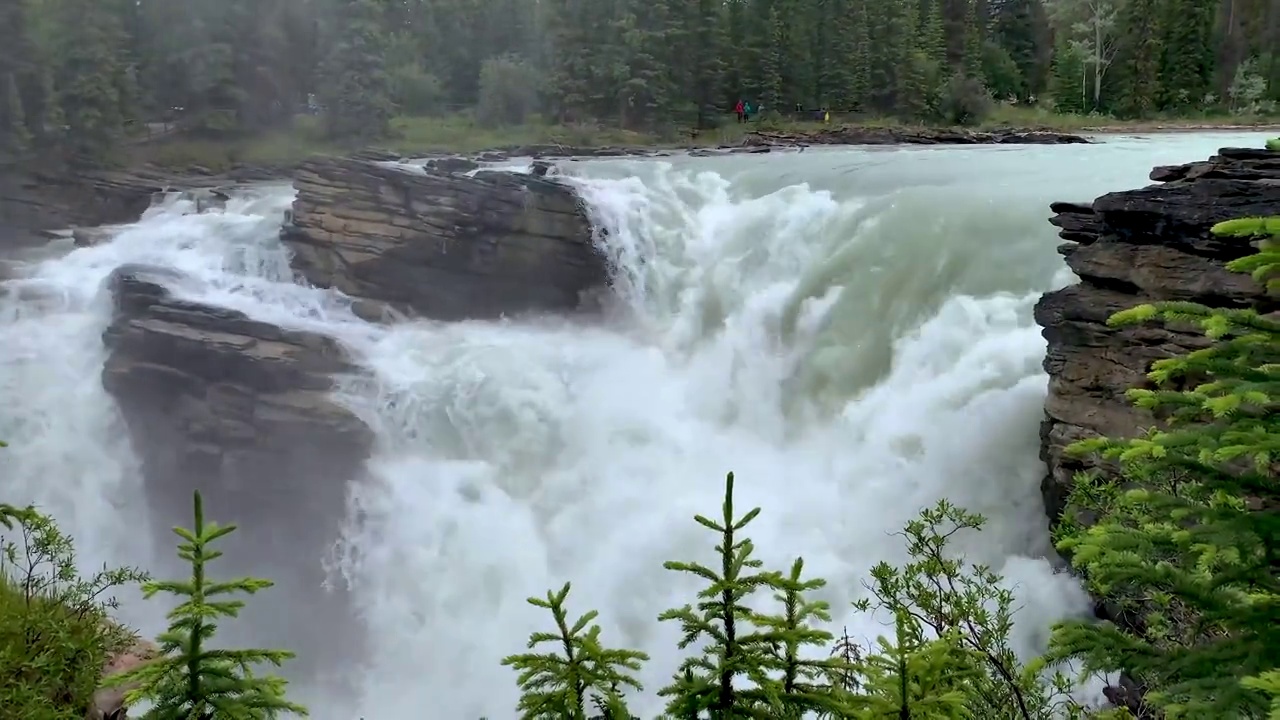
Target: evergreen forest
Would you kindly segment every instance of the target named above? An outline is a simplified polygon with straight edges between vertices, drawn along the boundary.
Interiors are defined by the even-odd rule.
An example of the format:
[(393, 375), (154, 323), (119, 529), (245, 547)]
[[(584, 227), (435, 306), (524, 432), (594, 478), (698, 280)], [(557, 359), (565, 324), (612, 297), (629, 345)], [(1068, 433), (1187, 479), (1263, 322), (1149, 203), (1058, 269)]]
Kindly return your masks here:
[(469, 114), (482, 124), (518, 124), (534, 118), (558, 124), (594, 124), (648, 132), (715, 127), (742, 98), (769, 117), (788, 117), (824, 109), (838, 114), (940, 124), (968, 117), (975, 96), (1081, 114), (1126, 118), (1269, 113), (1280, 98), (1280, 0), (219, 0), (8, 0), (0, 5), (0, 159), (56, 152), (76, 160), (99, 161), (127, 142), (174, 129), (204, 138), (250, 137), (315, 115), (328, 139), (368, 143), (390, 133), (392, 118)]

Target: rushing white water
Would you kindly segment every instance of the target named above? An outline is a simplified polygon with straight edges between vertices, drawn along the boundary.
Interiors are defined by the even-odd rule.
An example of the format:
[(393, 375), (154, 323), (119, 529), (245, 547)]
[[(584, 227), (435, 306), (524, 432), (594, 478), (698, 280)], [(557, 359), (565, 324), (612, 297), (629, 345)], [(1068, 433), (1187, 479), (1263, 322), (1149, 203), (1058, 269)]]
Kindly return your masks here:
[[(655, 695), (677, 664), (677, 628), (655, 622), (659, 611), (691, 600), (696, 585), (661, 568), (664, 559), (709, 559), (714, 540), (691, 516), (717, 512), (726, 471), (737, 473), (739, 506), (765, 508), (750, 530), (763, 560), (777, 568), (802, 554), (809, 574), (826, 578), (838, 626), (865, 641), (884, 629), (849, 609), (874, 563), (905, 558), (895, 529), (944, 496), (991, 519), (986, 531), (961, 541), (970, 558), (1003, 573), (1022, 599), (1016, 643), (1028, 655), (1042, 649), (1049, 622), (1089, 608), (1076, 584), (1053, 570), (1039, 493), (1038, 427), (1044, 393), (1043, 343), (1030, 311), (1040, 293), (1071, 281), (1057, 256), (1046, 204), (1144, 184), (1151, 165), (1200, 159), (1222, 145), (1260, 144), (1256, 135), (1169, 135), (1089, 146), (836, 150), (724, 158), (563, 163), (607, 232), (622, 309), (605, 322), (538, 321), (370, 326), (352, 316), (342, 296), (295, 285), (275, 233), (292, 193), (267, 187), (234, 199), (225, 210), (194, 215), (187, 201), (166, 202), (108, 243), (32, 261), (0, 299), (0, 436), (8, 441), (0, 483), (4, 500), (40, 502), (77, 536), (86, 568), (105, 562), (148, 563), (155, 557), (139, 531), (140, 480), (114, 405), (99, 383), (109, 302), (101, 281), (125, 261), (175, 267), (193, 279), (173, 289), (184, 297), (235, 309), (269, 322), (328, 333), (346, 342), (375, 379), (338, 391), (377, 431), (379, 446), (364, 478), (352, 483), (351, 523), (337, 545), (335, 573), (347, 583), (370, 641), (369, 658), (351, 657), (343, 669), (358, 687), (347, 703), (309, 682), (300, 685), (319, 720), (509, 717), (517, 694), (513, 674), (498, 663), (550, 620), (524, 600), (572, 580), (572, 610), (600, 609), (606, 641), (650, 653), (635, 711), (651, 717), (660, 707)], [(158, 628), (157, 611), (134, 604), (126, 615), (150, 633)]]

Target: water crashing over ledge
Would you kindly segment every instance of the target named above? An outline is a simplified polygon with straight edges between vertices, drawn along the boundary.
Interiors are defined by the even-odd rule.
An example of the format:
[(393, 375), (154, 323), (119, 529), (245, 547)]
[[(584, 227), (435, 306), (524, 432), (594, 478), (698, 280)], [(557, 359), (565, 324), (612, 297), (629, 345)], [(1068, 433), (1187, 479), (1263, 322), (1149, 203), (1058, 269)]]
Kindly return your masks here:
[[(577, 163), (559, 168), (595, 222), (600, 255), (622, 313), (573, 318), (562, 313), (442, 322), (404, 321), (416, 302), (436, 303), (409, 261), (369, 265), (364, 255), (412, 241), (439, 252), (431, 262), (456, 263), (468, 230), (457, 211), (487, 178), (473, 177), (452, 194), (432, 189), (451, 242), (436, 245), (408, 234), (436, 231), (416, 216), (409, 228), (318, 205), (311, 218), (351, 243), (327, 273), (350, 273), (344, 293), (296, 282), (302, 265), (277, 232), (287, 209), (299, 216), (289, 187), (255, 189), (197, 214), (191, 198), (174, 198), (99, 244), (35, 263), (6, 285), (4, 330), (21, 341), (0, 348), (12, 488), (50, 508), (81, 540), (87, 564), (126, 561), (166, 571), (149, 538), (186, 516), (158, 500), (215, 473), (226, 497), (221, 519), (245, 521), (245, 547), (230, 551), (225, 571), (253, 572), (283, 581), (225, 639), (296, 647), (311, 660), (298, 676), (319, 717), (415, 717), (427, 705), (447, 716), (503, 715), (514, 704), (515, 684), (497, 661), (543, 621), (522, 600), (569, 579), (582, 606), (600, 608), (610, 636), (652, 654), (645, 685), (657, 688), (678, 660), (670, 632), (652, 622), (659, 609), (683, 602), (686, 589), (661, 571), (661, 561), (709, 554), (689, 516), (713, 506), (724, 471), (738, 470), (744, 502), (766, 506), (757, 540), (772, 565), (804, 553), (808, 566), (831, 581), (831, 602), (844, 609), (871, 563), (901, 559), (901, 548), (885, 535), (935, 498), (946, 497), (993, 517), (992, 529), (965, 549), (1006, 573), (1025, 597), (1019, 644), (1032, 653), (1051, 619), (1088, 610), (1087, 600), (1047, 562), (1035, 430), (1044, 394), (1043, 346), (1030, 315), (1039, 293), (1063, 282), (1043, 215), (1047, 194), (1065, 186), (1095, 192), (1098, 158), (1130, 166), (1136, 147), (1087, 146), (1017, 151), (806, 152), (802, 155)], [(147, 492), (150, 434), (176, 456), (175, 429), (184, 423), (204, 434), (189, 475), (168, 465), (162, 491)], [(121, 422), (137, 409), (103, 390), (102, 368), (110, 384), (135, 376), (174, 390), (140, 432)], [(591, 248), (513, 224), (524, 249), (540, 237), (562, 254)], [(486, 231), (538, 202), (487, 204)], [(158, 610), (133, 605), (128, 618), (150, 634), (158, 629)], [(863, 637), (879, 633), (877, 621), (850, 613), (838, 619)], [(385, 188), (354, 195), (400, 199), (407, 180), (392, 174)], [(481, 242), (475, 256), (544, 268)], [(382, 274), (394, 297), (352, 297)], [(969, 167), (980, 160), (993, 181), (976, 184)], [(1173, 161), (1195, 153), (1180, 145), (1160, 150)], [(288, 462), (261, 459), (274, 442)], [(298, 422), (296, 445), (280, 425)], [(316, 678), (335, 667), (343, 683)]]

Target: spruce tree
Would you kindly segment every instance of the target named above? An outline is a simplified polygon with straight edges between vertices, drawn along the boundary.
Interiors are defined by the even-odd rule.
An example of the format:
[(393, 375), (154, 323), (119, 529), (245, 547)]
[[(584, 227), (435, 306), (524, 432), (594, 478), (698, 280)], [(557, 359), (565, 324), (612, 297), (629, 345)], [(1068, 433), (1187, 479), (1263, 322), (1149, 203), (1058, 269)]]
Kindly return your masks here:
[(335, 139), (365, 141), (385, 138), (390, 132), (390, 123), (394, 110), (385, 59), (387, 40), (386, 33), (381, 26), (382, 8), (376, 0), (339, 0), (331, 47), (324, 69), (325, 81), (320, 88), (320, 99), (324, 107), (324, 116), (329, 135)]
[[(1069, 499), (1074, 511), (1059, 528), (1059, 544), (1087, 580), (1091, 590), (1119, 609), (1127, 624), (1068, 622), (1056, 628), (1053, 639), (1054, 656), (1083, 659), (1086, 670), (1125, 670), (1152, 690), (1145, 699), (1171, 718), (1260, 717), (1268, 713), (1280, 662), (1280, 515), (1276, 500), (1276, 462), (1280, 447), (1280, 322), (1253, 309), (1213, 309), (1191, 302), (1157, 302), (1119, 312), (1108, 321), (1113, 327), (1156, 320), (1200, 327), (1214, 343), (1209, 347), (1155, 362), (1148, 376), (1156, 388), (1130, 390), (1130, 398), (1165, 422), (1144, 437), (1128, 440), (1100, 439), (1077, 443), (1074, 453), (1097, 452), (1119, 463), (1123, 477), (1079, 477)], [(1280, 290), (1280, 217), (1231, 220), (1213, 227), (1215, 235), (1258, 240), (1260, 252), (1228, 263), (1228, 269), (1250, 273), (1273, 293)], [(1076, 518), (1083, 513), (1092, 517), (1089, 525)]]
[(981, 674), (976, 672), (970, 654), (962, 647), (956, 630), (951, 630), (934, 640), (926, 640), (906, 609), (899, 609), (895, 616), (895, 639), (878, 638), (879, 652), (871, 654), (863, 663), (859, 671), (864, 691), (857, 696), (852, 717), (862, 720), (882, 720), (888, 718), (977, 718), (970, 710), (970, 694), (965, 682), (981, 680)]
[[(760, 514), (760, 508), (753, 509), (740, 518), (735, 516), (733, 501), (734, 474), (728, 473), (720, 522), (696, 514), (696, 522), (721, 536), (716, 548), (721, 566), (715, 569), (696, 563), (670, 561), (663, 564), (669, 570), (692, 574), (705, 581), (706, 587), (698, 593), (698, 603), (662, 613), (658, 620), (679, 622), (684, 633), (679, 645), (682, 650), (701, 640), (707, 640), (701, 654), (686, 658), (670, 685), (658, 694), (670, 698), (666, 711), (678, 718), (694, 717), (707, 710), (718, 720), (775, 717), (781, 705), (776, 686), (766, 672), (772, 657), (772, 633), (756, 631), (751, 624), (754, 614), (744, 601), (758, 590), (766, 588), (781, 589), (777, 573), (758, 571), (763, 562), (753, 557), (754, 547), (750, 539), (742, 537), (742, 531)], [(749, 680), (754, 687), (741, 687), (740, 679)]]
[(829, 605), (826, 601), (806, 599), (805, 593), (820, 589), (827, 584), (822, 578), (802, 579), (804, 562), (797, 557), (787, 575), (775, 577), (775, 599), (782, 607), (779, 615), (752, 615), (752, 624), (762, 629), (764, 638), (768, 644), (766, 668), (771, 672), (780, 709), (780, 718), (800, 718), (811, 712), (826, 717), (843, 717), (848, 714), (850, 705), (841, 685), (830, 682), (832, 678), (842, 676), (850, 669), (849, 664), (838, 657), (807, 659), (800, 655), (806, 647), (829, 647), (835, 639), (830, 632), (811, 626), (814, 621), (831, 622)]
[(605, 648), (600, 640), (601, 627), (593, 623), (599, 612), (592, 610), (570, 624), (565, 602), (571, 586), (567, 582), (559, 592), (548, 591), (545, 599), (533, 597), (527, 599), (528, 604), (551, 611), (556, 627), (556, 632), (534, 632), (527, 643), (530, 650), (542, 644), (559, 644), (559, 652), (514, 654), (503, 659), (502, 664), (516, 669), (522, 694), (517, 707), (522, 720), (587, 720), (587, 703), (591, 703), (609, 720), (630, 719), (621, 690), (623, 686), (638, 690), (643, 688), (631, 673), (637, 672), (648, 657), (645, 653), (633, 650)]
[(307, 715), (307, 709), (285, 699), (286, 680), (275, 676), (254, 674), (254, 667), (265, 664), (279, 666), (294, 654), (283, 650), (251, 649), (242, 650), (210, 648), (209, 643), (217, 631), (216, 618), (236, 618), (245, 603), (239, 600), (221, 600), (216, 598), (237, 593), (254, 594), (273, 585), (269, 580), (246, 577), (218, 582), (207, 577), (207, 564), (223, 554), (210, 545), (234, 531), (236, 526), (205, 522), (201, 495), (194, 493), (194, 524), (190, 530), (177, 526), (173, 531), (185, 541), (179, 545), (178, 556), (190, 564), (191, 578), (179, 581), (150, 581), (142, 584), (146, 599), (163, 592), (184, 598), (168, 615), (170, 628), (158, 637), (159, 657), (130, 671), (107, 678), (108, 686), (137, 685), (125, 695), (128, 706), (144, 700), (153, 704), (142, 716), (142, 720), (265, 720), (287, 714)]

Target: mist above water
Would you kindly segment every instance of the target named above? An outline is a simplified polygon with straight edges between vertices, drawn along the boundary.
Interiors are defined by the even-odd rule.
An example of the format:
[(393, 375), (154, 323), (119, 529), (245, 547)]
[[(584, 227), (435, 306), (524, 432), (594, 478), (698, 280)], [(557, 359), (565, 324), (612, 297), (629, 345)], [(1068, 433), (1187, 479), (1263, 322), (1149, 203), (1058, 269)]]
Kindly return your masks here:
[[(138, 467), (114, 403), (99, 382), (111, 302), (101, 282), (121, 263), (173, 266), (191, 277), (172, 289), (182, 297), (246, 312), (255, 319), (331, 334), (346, 343), (369, 376), (335, 391), (378, 433), (366, 477), (352, 479), (350, 523), (330, 555), (301, 556), (288, 547), (262, 549), (274, 563), (331, 563), (334, 582), (348, 586), (370, 653), (342, 663), (352, 694), (303, 677), (295, 686), (320, 720), (511, 717), (517, 693), (512, 672), (498, 663), (550, 620), (524, 600), (572, 580), (572, 610), (600, 609), (606, 642), (650, 653), (634, 712), (657, 714), (656, 694), (678, 664), (678, 628), (655, 622), (658, 612), (692, 599), (696, 586), (661, 567), (664, 560), (709, 560), (714, 540), (691, 516), (717, 510), (727, 470), (736, 472), (740, 507), (764, 507), (750, 534), (767, 565), (781, 568), (802, 554), (809, 574), (825, 577), (836, 620), (856, 639), (871, 640), (884, 628), (851, 609), (872, 564), (906, 557), (895, 530), (941, 497), (989, 517), (987, 530), (960, 542), (973, 561), (989, 563), (1015, 586), (1022, 605), (1015, 643), (1024, 654), (1040, 652), (1052, 620), (1089, 611), (1088, 600), (1072, 580), (1054, 571), (1039, 492), (1038, 428), (1046, 382), (1040, 366), (1045, 347), (1030, 312), (1041, 293), (1072, 281), (1057, 255), (1046, 204), (1142, 185), (1152, 165), (1199, 160), (1223, 145), (1258, 145), (1262, 135), (1184, 135), (1112, 140), (1100, 146), (847, 149), (717, 158), (561, 163), (592, 209), (616, 266), (617, 308), (601, 321), (541, 320), (371, 326), (351, 315), (344, 297), (294, 284), (276, 232), (292, 192), (268, 186), (234, 199), (224, 211), (198, 214), (181, 198), (159, 205), (109, 243), (33, 261), (0, 297), (0, 436), (12, 444), (3, 456), (3, 499), (41, 504), (76, 536), (87, 569), (109, 562), (154, 566), (160, 559), (139, 527), (186, 522), (186, 517), (146, 518)], [(133, 603), (123, 613), (149, 634), (161, 628), (163, 608)]]

